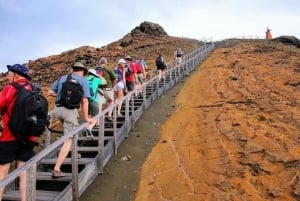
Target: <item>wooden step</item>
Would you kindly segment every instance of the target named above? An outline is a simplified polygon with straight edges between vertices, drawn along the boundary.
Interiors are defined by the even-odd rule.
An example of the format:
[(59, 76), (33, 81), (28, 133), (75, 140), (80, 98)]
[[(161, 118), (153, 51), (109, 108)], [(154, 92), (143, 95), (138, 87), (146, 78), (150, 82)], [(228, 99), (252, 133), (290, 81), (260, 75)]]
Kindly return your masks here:
[(78, 152), (97, 152), (99, 150), (98, 147), (79, 147), (77, 148)]
[[(81, 141), (96, 141), (100, 138), (99, 137), (94, 135), (94, 137), (92, 139), (87, 137), (79, 137), (78, 140)], [(113, 136), (104, 136), (104, 140), (109, 140), (113, 139)], [(114, 129), (110, 130), (110, 131), (114, 131), (112, 130)]]
[(65, 177), (53, 178), (52, 176), (52, 172), (37, 172), (37, 180), (44, 181), (72, 181), (72, 173), (65, 173), (66, 175)]
[[(60, 192), (55, 191), (51, 191), (37, 190), (36, 193), (36, 201), (50, 201), (55, 199)], [(6, 191), (3, 196), (3, 200), (11, 200), (15, 201), (16, 200), (20, 200), (19, 191), (13, 190), (8, 190), (10, 191)]]
[[(41, 160), (38, 164), (50, 164), (52, 165), (56, 163), (57, 158), (53, 158), (49, 159), (45, 159)], [(95, 159), (91, 158), (79, 158), (78, 161), (79, 164), (87, 164), (93, 161)], [(67, 158), (64, 160), (64, 164), (72, 164), (71, 162), (71, 158)]]

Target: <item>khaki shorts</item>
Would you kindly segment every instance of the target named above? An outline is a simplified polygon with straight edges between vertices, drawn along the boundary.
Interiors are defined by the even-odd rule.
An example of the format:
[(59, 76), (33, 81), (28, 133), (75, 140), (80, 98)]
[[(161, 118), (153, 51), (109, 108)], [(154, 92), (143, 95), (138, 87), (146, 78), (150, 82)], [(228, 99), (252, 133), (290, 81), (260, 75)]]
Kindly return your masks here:
[(77, 108), (73, 109), (68, 109), (64, 107), (55, 107), (54, 112), (53, 114), (55, 118), (56, 118), (61, 122), (63, 123), (63, 127), (64, 133), (65, 134), (72, 131), (73, 129), (79, 125), (78, 122), (79, 115), (78, 110)]
[[(112, 100), (114, 100), (114, 90), (112, 89), (110, 90), (105, 90), (106, 93), (108, 97)], [(103, 96), (99, 94), (99, 104), (104, 104), (108, 102), (106, 98)]]

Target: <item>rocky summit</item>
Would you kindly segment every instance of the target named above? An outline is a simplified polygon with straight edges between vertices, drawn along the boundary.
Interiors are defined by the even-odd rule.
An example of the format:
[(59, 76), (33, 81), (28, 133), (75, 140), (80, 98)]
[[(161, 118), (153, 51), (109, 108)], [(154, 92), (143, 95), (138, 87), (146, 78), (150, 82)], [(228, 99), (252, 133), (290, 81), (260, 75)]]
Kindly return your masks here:
[[(199, 40), (169, 36), (165, 30), (158, 24), (150, 22), (143, 22), (138, 26), (134, 28), (134, 29), (119, 40), (102, 47), (96, 47), (84, 46), (63, 52), (58, 55), (54, 55), (29, 61), (26, 65), (29, 66), (30, 73), (34, 81), (42, 84), (42, 86), (47, 86), (57, 79), (57, 77), (67, 73), (72, 64), (76, 61), (82, 61), (90, 68), (94, 68), (101, 57), (107, 57), (108, 61), (108, 66), (113, 67), (116, 65), (118, 59), (129, 55), (135, 59), (144, 58), (147, 62), (150, 69), (154, 67), (154, 61), (158, 53), (160, 53), (164, 55), (167, 61), (173, 60), (173, 53), (179, 46), (185, 52), (189, 52), (198, 47), (202, 44)], [(2, 88), (5, 83), (5, 72), (0, 79), (0, 87)]]

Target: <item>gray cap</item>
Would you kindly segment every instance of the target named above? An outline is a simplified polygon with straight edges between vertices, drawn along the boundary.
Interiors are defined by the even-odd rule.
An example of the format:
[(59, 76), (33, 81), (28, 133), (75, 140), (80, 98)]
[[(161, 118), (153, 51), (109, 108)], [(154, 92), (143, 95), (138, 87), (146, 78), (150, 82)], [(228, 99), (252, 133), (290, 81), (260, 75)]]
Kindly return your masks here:
[(105, 57), (101, 57), (99, 61), (99, 64), (107, 64), (108, 63), (106, 58)]

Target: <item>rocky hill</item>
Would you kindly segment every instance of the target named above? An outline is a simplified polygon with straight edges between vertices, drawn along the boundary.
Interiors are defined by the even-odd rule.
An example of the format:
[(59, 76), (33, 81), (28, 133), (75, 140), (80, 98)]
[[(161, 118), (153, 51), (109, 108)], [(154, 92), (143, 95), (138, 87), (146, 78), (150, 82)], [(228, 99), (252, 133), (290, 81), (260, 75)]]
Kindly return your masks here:
[[(29, 61), (28, 65), (33, 79), (33, 81), (40, 83), (44, 86), (48, 86), (50, 84), (59, 76), (68, 72), (71, 65), (76, 61), (82, 61), (90, 68), (95, 67), (98, 60), (102, 57), (107, 57), (109, 62), (109, 67), (114, 67), (118, 59), (128, 55), (134, 58), (144, 57), (152, 69), (154, 60), (159, 52), (164, 55), (167, 61), (173, 59), (173, 54), (177, 47), (182, 48), (184, 52), (189, 52), (197, 47), (201, 46), (201, 42), (194, 39), (182, 38), (169, 36), (165, 30), (158, 24), (147, 22), (142, 22), (139, 26), (135, 27), (132, 31), (119, 40), (102, 47), (96, 47), (84, 46), (64, 52), (58, 55), (53, 55), (35, 60)], [(0, 88), (2, 88), (5, 83), (5, 74), (2, 74), (0, 81)]]

